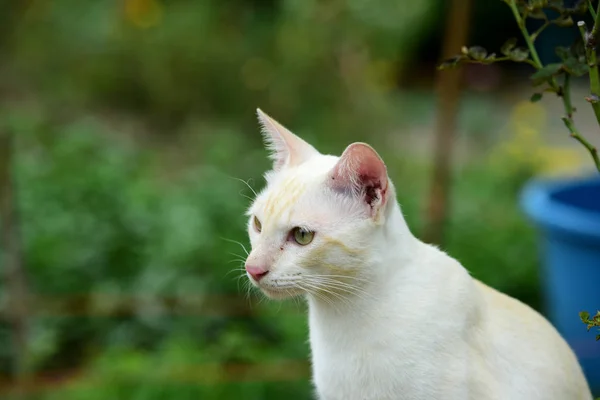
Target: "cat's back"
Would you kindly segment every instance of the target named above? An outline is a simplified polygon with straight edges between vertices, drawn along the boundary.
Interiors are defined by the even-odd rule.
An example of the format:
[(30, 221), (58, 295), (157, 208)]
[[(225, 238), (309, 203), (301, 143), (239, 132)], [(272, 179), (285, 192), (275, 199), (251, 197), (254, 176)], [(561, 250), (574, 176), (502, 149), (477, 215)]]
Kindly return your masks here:
[(482, 304), (482, 313), (481, 328), (478, 333), (484, 358), (498, 380), (507, 391), (507, 398), (520, 399), (541, 399), (550, 400), (575, 399), (588, 400), (592, 398), (588, 385), (576, 356), (566, 342), (546, 319), (536, 311), (527, 305), (476, 280), (475, 288), (481, 294)]

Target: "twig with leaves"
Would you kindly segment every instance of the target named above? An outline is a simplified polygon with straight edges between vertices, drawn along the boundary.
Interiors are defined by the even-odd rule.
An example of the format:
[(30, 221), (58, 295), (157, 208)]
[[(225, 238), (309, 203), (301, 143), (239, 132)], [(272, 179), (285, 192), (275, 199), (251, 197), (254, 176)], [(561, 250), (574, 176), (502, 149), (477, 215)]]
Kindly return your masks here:
[[(579, 0), (573, 7), (565, 7), (563, 0), (501, 0), (509, 6), (525, 41), (526, 47), (517, 47), (518, 39), (510, 38), (501, 48), (502, 57), (494, 53), (490, 54), (482, 46), (463, 47), (460, 54), (444, 61), (438, 68), (443, 69), (469, 63), (490, 64), (495, 62), (510, 61), (529, 64), (537, 70), (530, 76), (534, 86), (541, 88), (531, 96), (532, 103), (541, 100), (544, 92), (554, 93), (562, 99), (565, 113), (562, 119), (571, 136), (584, 146), (590, 154), (596, 167), (600, 173), (600, 160), (597, 149), (578, 131), (572, 115), (576, 111), (572, 104), (570, 92), (570, 80), (572, 76), (579, 77), (588, 74), (590, 82), (590, 94), (586, 99), (592, 106), (599, 125), (600, 125), (600, 77), (596, 49), (600, 32), (600, 0), (595, 11), (591, 0)], [(543, 65), (535, 47), (535, 42), (546, 28), (552, 25), (563, 27), (573, 26), (575, 16), (584, 16), (588, 11), (594, 19), (594, 25), (590, 31), (583, 20), (577, 23), (581, 36), (570, 47), (556, 47), (556, 53), (562, 62)], [(527, 29), (525, 24), (528, 18), (543, 20), (541, 27), (531, 34)], [(557, 12), (559, 16), (550, 20), (546, 11), (550, 10)]]

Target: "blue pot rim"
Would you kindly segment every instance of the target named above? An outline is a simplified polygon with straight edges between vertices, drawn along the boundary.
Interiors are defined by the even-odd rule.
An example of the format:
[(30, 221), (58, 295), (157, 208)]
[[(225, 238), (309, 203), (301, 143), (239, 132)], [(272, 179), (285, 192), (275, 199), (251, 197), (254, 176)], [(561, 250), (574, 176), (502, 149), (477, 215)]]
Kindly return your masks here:
[(580, 178), (544, 179), (535, 179), (526, 184), (521, 194), (521, 205), (526, 214), (538, 225), (548, 230), (589, 239), (600, 243), (600, 213), (558, 201), (551, 196), (555, 193), (578, 186), (598, 185), (600, 181), (600, 176), (589, 176)]

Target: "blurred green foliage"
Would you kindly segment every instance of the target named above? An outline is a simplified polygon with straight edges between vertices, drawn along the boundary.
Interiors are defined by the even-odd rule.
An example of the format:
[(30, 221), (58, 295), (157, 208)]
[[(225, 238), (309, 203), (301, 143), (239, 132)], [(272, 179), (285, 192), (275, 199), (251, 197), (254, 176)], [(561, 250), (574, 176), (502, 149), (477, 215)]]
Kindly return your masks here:
[(313, 0), (250, 1), (229, 0), (179, 1), (140, 0), (83, 2), (76, 0), (59, 0), (51, 2), (35, 1), (13, 9), (18, 18), (9, 46), (11, 66), (35, 88), (55, 102), (67, 101), (139, 112), (165, 128), (184, 122), (192, 115), (205, 119), (225, 118), (242, 115), (258, 105), (283, 117), (295, 115), (308, 116), (317, 121), (345, 116), (345, 129), (361, 121), (360, 114), (349, 118), (350, 111), (361, 110), (362, 115), (393, 113), (384, 100), (395, 86), (396, 73), (419, 43), (419, 36), (430, 29), (434, 1), (340, 0), (324, 2)]

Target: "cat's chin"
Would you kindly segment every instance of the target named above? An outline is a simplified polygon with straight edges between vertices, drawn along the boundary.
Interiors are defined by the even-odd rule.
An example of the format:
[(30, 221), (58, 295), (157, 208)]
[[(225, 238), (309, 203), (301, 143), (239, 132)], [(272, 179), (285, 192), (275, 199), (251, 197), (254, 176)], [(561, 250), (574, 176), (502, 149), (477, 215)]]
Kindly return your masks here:
[(270, 288), (260, 287), (260, 291), (267, 297), (272, 300), (284, 300), (289, 298), (296, 297), (303, 295), (304, 291), (294, 288), (288, 288), (284, 289), (278, 288)]

